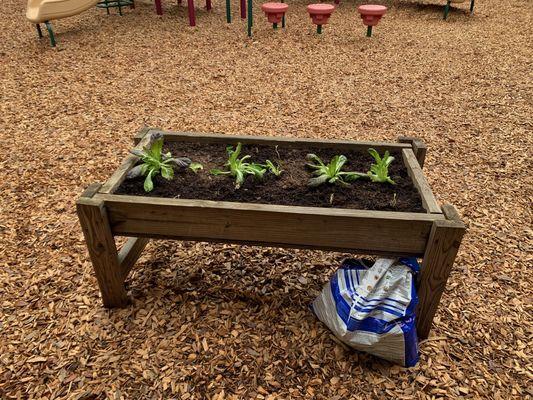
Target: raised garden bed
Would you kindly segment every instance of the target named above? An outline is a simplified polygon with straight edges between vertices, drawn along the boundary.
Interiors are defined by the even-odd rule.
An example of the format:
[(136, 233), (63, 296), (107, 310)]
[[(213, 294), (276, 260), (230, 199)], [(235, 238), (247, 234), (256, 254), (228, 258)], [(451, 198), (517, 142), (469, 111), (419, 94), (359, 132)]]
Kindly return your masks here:
[[(248, 178), (239, 190), (235, 190), (230, 178), (185, 172), (176, 175), (172, 181), (154, 180), (154, 190), (147, 195), (142, 188), (142, 179), (125, 180), (127, 172), (138, 163), (139, 157), (132, 155), (128, 156), (113, 175), (102, 185), (93, 183), (82, 195), (77, 204), (78, 214), (106, 308), (127, 306), (129, 300), (124, 285), (124, 280), (150, 238), (157, 238), (235, 243), (266, 246), (304, 248), (354, 252), (363, 254), (393, 256), (415, 256), (423, 259), (418, 291), (420, 302), (418, 313), (418, 332), (420, 338), (426, 338), (465, 230), (455, 209), (449, 205), (439, 207), (422, 172), (426, 149), (423, 143), (413, 138), (401, 138), (398, 143), (363, 142), (163, 132), (166, 145), (176, 155), (185, 155), (203, 163), (206, 170), (223, 163), (225, 146), (242, 143), (247, 152), (259, 160), (280, 158), (286, 171), (279, 179), (268, 178), (260, 183)], [(367, 148), (374, 148), (380, 153), (387, 150), (396, 158), (389, 171), (397, 185), (372, 184), (368, 181), (357, 181), (348, 187), (326, 186), (311, 188), (306, 185), (308, 174), (301, 165), (302, 156), (311, 151), (327, 159), (335, 154), (350, 155), (347, 167), (362, 170), (368, 166)], [(156, 130), (145, 128), (135, 138), (136, 148), (141, 149)], [(114, 236), (129, 236), (128, 242), (118, 252)]]

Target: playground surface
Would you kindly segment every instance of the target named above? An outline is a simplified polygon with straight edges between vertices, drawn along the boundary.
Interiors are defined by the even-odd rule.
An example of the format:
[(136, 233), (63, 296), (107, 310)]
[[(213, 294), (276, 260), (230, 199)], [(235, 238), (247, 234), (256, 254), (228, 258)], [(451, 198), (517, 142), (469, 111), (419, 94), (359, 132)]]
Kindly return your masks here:
[[(354, 3), (342, 0), (321, 37), (316, 35), (306, 10), (307, 2), (289, 2), (286, 30), (274, 31), (255, 3), (254, 39), (247, 39), (245, 22), (239, 19), (238, 2), (232, 1), (234, 23), (225, 24), (225, 2), (215, 1), (209, 14), (197, 3), (197, 27), (189, 28), (186, 7), (164, 2), (165, 14), (158, 18), (151, 3), (137, 2), (135, 10), (125, 9), (123, 17), (96, 9), (54, 23), (59, 47), (51, 49), (46, 39), (38, 40), (34, 29), (25, 19), (25, 0), (4, 0), (0, 29), (0, 149), (0, 398), (11, 399), (246, 399), (491, 398), (496, 399), (531, 398), (532, 264), (531, 204), (533, 189), (530, 169), (533, 144), (532, 3), (519, 0), (479, 1), (471, 17), (466, 3), (453, 7), (447, 21), (442, 21), (442, 6), (395, 0), (371, 37), (367, 39)], [(89, 183), (105, 180), (128, 152), (133, 134), (145, 125), (181, 131), (389, 141), (403, 135), (420, 137), (429, 147), (424, 171), (439, 201), (453, 203), (469, 226), (428, 340), (421, 343), (421, 363), (409, 370), (342, 348), (307, 308), (345, 256), (339, 253), (163, 241), (148, 246), (130, 278), (136, 303), (126, 310), (103, 310), (75, 210), (75, 200)]]

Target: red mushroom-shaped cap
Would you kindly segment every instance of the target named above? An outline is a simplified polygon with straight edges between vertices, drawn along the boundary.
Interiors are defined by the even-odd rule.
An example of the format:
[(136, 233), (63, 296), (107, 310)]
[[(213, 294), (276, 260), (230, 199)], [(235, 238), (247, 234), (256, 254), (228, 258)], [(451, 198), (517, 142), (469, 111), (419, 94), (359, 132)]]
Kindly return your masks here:
[(332, 4), (312, 4), (307, 6), (307, 9), (309, 13), (313, 23), (317, 25), (323, 25), (327, 23), (330, 16), (336, 8)]
[(387, 11), (387, 7), (380, 5), (374, 5), (368, 4), (370, 5), (362, 5), (357, 8), (363, 20), (364, 25), (369, 26), (373, 26), (377, 24), (381, 18)]
[(270, 23), (279, 23), (282, 19), (283, 16), (288, 9), (288, 5), (283, 3), (269, 2), (261, 5), (261, 8), (265, 13)]

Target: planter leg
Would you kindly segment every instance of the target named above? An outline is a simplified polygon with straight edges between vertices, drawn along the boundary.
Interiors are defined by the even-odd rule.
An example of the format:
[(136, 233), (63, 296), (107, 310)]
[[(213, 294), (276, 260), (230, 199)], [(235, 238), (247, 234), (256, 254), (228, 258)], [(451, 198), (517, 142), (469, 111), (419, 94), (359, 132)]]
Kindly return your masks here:
[(465, 232), (465, 226), (460, 220), (453, 206), (445, 205), (442, 207), (447, 219), (434, 221), (433, 224), (424, 256), (418, 286), (419, 303), (417, 313), (417, 328), (418, 336), (420, 340), (427, 338), (442, 295), (445, 289), (447, 280), (452, 268), (463, 236)]
[(451, 1), (452, 0), (448, 0), (445, 7), (443, 19), (446, 20), (449, 12)]
[(36, 28), (37, 30), (38, 36), (40, 39), (43, 38), (43, 34), (41, 29), (40, 24), (36, 24)]
[(106, 308), (123, 307), (129, 304), (130, 300), (127, 295), (124, 284), (124, 275), (119, 262), (118, 254), (115, 242), (110, 226), (106, 210), (103, 203), (92, 198), (99, 186), (93, 187), (92, 185), (77, 202), (77, 212), (98, 283), (102, 297), (103, 303)]
[(475, 1), (476, 0), (471, 0), (470, 7), (470, 14), (473, 14), (474, 7)]

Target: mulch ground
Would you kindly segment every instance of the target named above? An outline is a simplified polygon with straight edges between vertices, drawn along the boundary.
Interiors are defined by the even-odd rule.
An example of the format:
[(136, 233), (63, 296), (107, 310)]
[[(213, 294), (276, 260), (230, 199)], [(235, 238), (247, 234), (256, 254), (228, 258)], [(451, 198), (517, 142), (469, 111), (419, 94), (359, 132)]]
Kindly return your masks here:
[[(442, 21), (442, 6), (396, 0), (369, 40), (352, 3), (344, 0), (318, 38), (301, 1), (290, 2), (287, 31), (273, 31), (256, 5), (255, 38), (248, 40), (234, 0), (234, 24), (225, 24), (224, 1), (215, 2), (212, 13), (198, 9), (196, 29), (187, 26), (186, 9), (166, 1), (164, 17), (155, 16), (152, 5), (141, 3), (122, 17), (95, 9), (55, 23), (59, 47), (51, 50), (24, 18), (24, 0), (4, 0), (1, 5), (0, 88), (0, 397), (7, 399), (270, 399), (532, 398), (532, 205), (531, 150), (533, 146), (532, 3), (518, 0), (480, 1), (471, 17), (466, 3), (453, 8), (448, 21)], [(165, 129), (330, 138), (394, 140), (399, 135), (419, 136), (430, 146), (425, 171), (439, 201), (455, 204), (469, 227), (441, 304), (430, 339), (421, 343), (421, 362), (410, 370), (341, 347), (307, 307), (345, 255), (336, 253), (155, 241), (150, 244), (127, 282), (136, 303), (124, 310), (103, 310), (75, 212), (75, 199), (92, 182), (105, 180), (127, 153), (133, 133), (145, 124)]]

